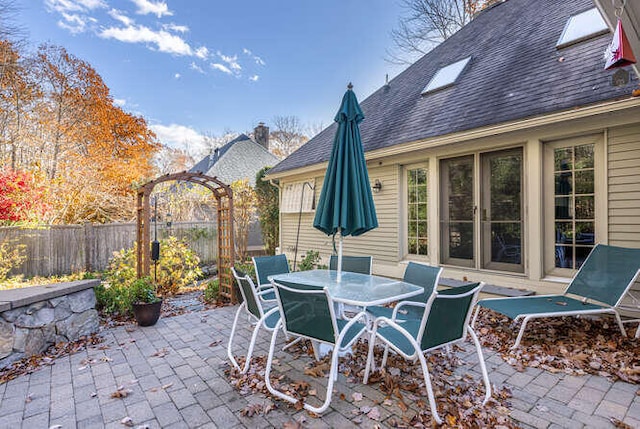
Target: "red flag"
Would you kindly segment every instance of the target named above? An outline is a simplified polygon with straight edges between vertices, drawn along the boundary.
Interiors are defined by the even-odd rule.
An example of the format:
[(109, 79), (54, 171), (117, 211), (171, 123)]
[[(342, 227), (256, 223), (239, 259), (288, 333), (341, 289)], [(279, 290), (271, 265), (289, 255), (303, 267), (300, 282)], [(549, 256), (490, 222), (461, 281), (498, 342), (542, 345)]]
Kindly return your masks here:
[(616, 29), (613, 36), (613, 40), (605, 52), (605, 60), (606, 58), (605, 70), (622, 67), (636, 63), (636, 59), (633, 53), (629, 42), (624, 32), (621, 20), (618, 18)]

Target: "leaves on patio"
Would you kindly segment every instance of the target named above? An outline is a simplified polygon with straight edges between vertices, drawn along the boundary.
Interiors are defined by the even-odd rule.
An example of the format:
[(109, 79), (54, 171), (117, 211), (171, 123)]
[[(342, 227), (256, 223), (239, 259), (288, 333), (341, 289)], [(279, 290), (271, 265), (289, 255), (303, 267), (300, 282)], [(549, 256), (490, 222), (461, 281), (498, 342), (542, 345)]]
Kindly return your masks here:
[(126, 397), (133, 392), (131, 389), (127, 389), (123, 386), (121, 386), (109, 396), (112, 398), (124, 398)]
[(244, 408), (240, 412), (242, 416), (251, 417), (255, 415), (267, 415), (268, 413), (276, 408), (275, 404), (271, 401), (267, 401), (267, 402), (263, 404), (257, 403), (251, 404)]
[(119, 422), (123, 425), (129, 427), (133, 427), (133, 420), (129, 417), (125, 417)]
[(73, 342), (63, 342), (57, 343), (48, 348), (44, 353), (21, 359), (10, 366), (0, 370), (0, 385), (21, 375), (33, 373), (43, 366), (50, 366), (55, 364), (55, 359), (61, 357), (72, 354), (92, 348), (101, 343), (104, 339), (95, 333), (94, 335), (82, 337), (78, 340)]
[(514, 325), (507, 317), (489, 310), (481, 309), (475, 325), (483, 346), (491, 348), (499, 352), (504, 360), (521, 372), (527, 366), (538, 368), (555, 373), (560, 372), (573, 375), (594, 374), (606, 377), (614, 381), (619, 379), (629, 383), (640, 384), (640, 342), (631, 336), (635, 331), (628, 333), (629, 337), (623, 337), (615, 323), (607, 323), (607, 319), (586, 317), (544, 318), (531, 320), (528, 324), (520, 346), (517, 350), (509, 350), (514, 343), (520, 324)]
[(161, 348), (163, 349), (158, 350), (150, 356), (153, 357), (157, 357), (162, 358), (168, 355), (169, 353), (169, 351), (165, 348)]
[[(356, 407), (352, 412), (351, 424), (359, 425), (368, 420), (373, 427), (383, 421), (385, 425), (398, 428), (431, 427), (434, 423), (426, 398), (426, 390), (420, 365), (405, 360), (393, 354), (389, 356), (387, 367), (390, 371), (378, 371), (371, 374), (369, 384), (379, 383), (379, 389), (387, 396), (379, 403), (361, 405), (364, 397), (357, 389), (362, 380), (368, 348), (367, 343), (361, 341), (354, 346), (354, 354), (339, 358), (339, 372), (356, 391), (347, 396), (342, 392), (334, 392), (333, 401), (342, 400), (351, 402)], [(501, 427), (506, 429), (517, 427), (509, 417), (508, 400), (510, 393), (505, 389), (495, 391), (489, 403), (483, 407), (484, 386), (480, 378), (469, 374), (466, 367), (460, 367), (461, 359), (443, 354), (427, 354), (439, 413), (446, 423), (442, 427)], [(271, 376), (271, 385), (300, 400), (295, 404), (275, 399), (279, 403), (299, 411), (311, 396), (315, 396), (315, 388), (310, 387), (314, 380), (321, 376), (319, 397), (324, 398), (324, 388), (328, 374), (331, 353), (317, 362), (311, 358), (303, 371), (297, 373), (300, 377), (293, 380), (289, 379), (291, 372), (279, 373), (277, 361)], [(259, 392), (269, 395), (264, 380), (266, 356), (255, 356), (252, 360), (249, 371), (244, 375), (230, 367), (225, 371), (230, 381), (243, 396)], [(291, 362), (305, 356), (313, 356), (312, 347), (304, 341), (287, 349), (288, 357), (286, 361)], [(395, 407), (395, 415), (387, 419), (383, 411)], [(382, 349), (375, 347), (376, 362), (381, 362)], [(317, 404), (320, 399), (315, 397), (311, 402)], [(239, 357), (238, 362), (242, 367), (244, 360)], [(307, 412), (308, 417), (317, 415)], [(333, 390), (340, 390), (339, 384)]]

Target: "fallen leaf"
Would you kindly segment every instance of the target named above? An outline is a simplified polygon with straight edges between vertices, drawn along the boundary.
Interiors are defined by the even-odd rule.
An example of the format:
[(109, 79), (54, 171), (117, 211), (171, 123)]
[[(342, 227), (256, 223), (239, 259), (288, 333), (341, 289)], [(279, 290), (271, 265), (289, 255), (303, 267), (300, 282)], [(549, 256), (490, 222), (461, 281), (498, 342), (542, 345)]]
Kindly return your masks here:
[(133, 420), (129, 417), (125, 417), (119, 422), (123, 425), (129, 427), (133, 427)]
[(614, 426), (614, 427), (622, 429), (633, 429), (633, 426), (630, 425), (616, 418), (612, 417), (609, 419)]
[(222, 340), (217, 340), (213, 341), (213, 342), (209, 344), (209, 347), (213, 347), (217, 346), (222, 343)]
[(131, 392), (132, 394), (132, 390), (128, 389), (125, 389), (121, 387), (122, 388), (117, 389), (115, 392), (111, 393), (111, 398), (123, 398), (127, 397)]
[(33, 394), (29, 393), (31, 394), (28, 394), (25, 400), (25, 403), (29, 403), (32, 402), (33, 398)]
[(63, 426), (58, 424), (59, 425), (53, 425), (48, 428), (50, 429), (62, 429)]
[(376, 421), (380, 420), (381, 415), (379, 411), (378, 407), (374, 407), (367, 413), (367, 417), (368, 417), (373, 420), (377, 420)]
[(173, 385), (172, 381), (171, 383), (168, 383), (161, 386), (162, 389), (165, 390), (173, 386)]
[(352, 400), (356, 402), (364, 400), (363, 399), (363, 397), (362, 393), (358, 392), (354, 392), (352, 395)]

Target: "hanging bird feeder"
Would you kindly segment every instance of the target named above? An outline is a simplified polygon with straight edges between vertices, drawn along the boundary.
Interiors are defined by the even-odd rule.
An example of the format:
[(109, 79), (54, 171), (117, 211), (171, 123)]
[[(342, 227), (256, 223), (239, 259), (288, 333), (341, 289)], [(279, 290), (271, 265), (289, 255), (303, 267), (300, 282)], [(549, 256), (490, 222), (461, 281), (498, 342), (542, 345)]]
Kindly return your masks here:
[(605, 52), (605, 58), (606, 62), (605, 66), (605, 70), (610, 70), (615, 68), (624, 67), (636, 63), (636, 59), (631, 49), (631, 46), (624, 31), (621, 18), (626, 4), (626, 0), (623, 0), (621, 6), (615, 8), (615, 14), (617, 18), (617, 23), (612, 42), (607, 48)]

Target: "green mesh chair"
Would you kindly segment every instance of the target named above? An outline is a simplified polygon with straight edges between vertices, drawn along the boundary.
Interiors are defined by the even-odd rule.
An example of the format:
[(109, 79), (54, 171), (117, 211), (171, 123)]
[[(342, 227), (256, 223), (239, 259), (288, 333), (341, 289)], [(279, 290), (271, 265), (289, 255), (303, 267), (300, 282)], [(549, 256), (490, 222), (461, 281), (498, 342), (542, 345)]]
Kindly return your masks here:
[(348, 321), (335, 318), (334, 304), (326, 288), (320, 288), (291, 283), (286, 285), (273, 282), (279, 307), (282, 317), (273, 331), (265, 374), (265, 381), (268, 389), (273, 395), (292, 403), (298, 403), (299, 399), (277, 390), (272, 384), (270, 378), (278, 332), (282, 329), (285, 334), (291, 337), (312, 340), (316, 349), (319, 343), (329, 345), (332, 350), (332, 356), (326, 393), (326, 397), (320, 408), (305, 403), (304, 408), (319, 415), (327, 409), (331, 401), (333, 385), (337, 377), (339, 353), (348, 351), (353, 343), (366, 331), (366, 320), (366, 315), (363, 311)]
[[(342, 261), (342, 269), (343, 271), (369, 275), (372, 273), (372, 256), (343, 256)], [(331, 255), (329, 263), (329, 270), (337, 270), (338, 262), (338, 257), (335, 255)]]
[[(519, 346), (528, 322), (535, 318), (607, 314), (614, 315), (623, 336), (627, 335), (618, 311), (618, 307), (629, 290), (640, 276), (640, 249), (632, 249), (598, 244), (593, 249), (563, 294), (489, 299), (478, 301), (478, 308), (474, 316), (474, 324), (480, 308), (487, 308), (507, 316), (516, 322), (523, 320), (512, 350)], [(640, 334), (640, 328), (636, 332), (636, 339)]]
[(370, 372), (374, 369), (374, 346), (377, 339), (386, 345), (382, 361), (382, 368), (386, 365), (388, 354), (390, 348), (406, 359), (414, 360), (418, 359), (421, 365), (430, 406), (434, 418), (439, 425), (442, 421), (438, 414), (428, 368), (424, 353), (464, 341), (468, 332), (474, 343), (480, 364), (485, 387), (485, 395), (483, 406), (491, 396), (491, 388), (481, 347), (477, 337), (469, 323), (479, 292), (484, 284), (479, 282), (438, 292), (434, 289), (425, 303), (414, 303), (422, 308), (423, 313), (421, 319), (411, 319), (402, 321), (392, 318), (380, 317), (375, 320), (372, 330), (363, 382), (367, 384)]
[(289, 265), (285, 254), (279, 254), (281, 255), (268, 256), (252, 257), (255, 270), (255, 273), (258, 284), (258, 291), (270, 291), (261, 297), (262, 300), (275, 302), (275, 294), (272, 290), (272, 285), (268, 278), (271, 275), (290, 273)]
[[(237, 282), (243, 298), (242, 304), (238, 307), (232, 327), (227, 348), (227, 354), (233, 366), (239, 371), (244, 374), (249, 368), (251, 358), (259, 330), (262, 326), (268, 331), (273, 331), (280, 319), (280, 314), (277, 307), (272, 308), (265, 312), (259, 298), (260, 294), (273, 293), (273, 291), (266, 291), (258, 292), (250, 276), (237, 271), (232, 266), (231, 270)], [(247, 314), (250, 320), (255, 323), (244, 366), (241, 368), (232, 353), (232, 345), (236, 331), (239, 318), (244, 311)]]
[[(409, 283), (420, 286), (424, 288), (424, 293), (399, 303), (393, 308), (379, 306), (367, 307), (366, 311), (375, 317), (385, 317), (394, 319), (420, 319), (424, 311), (424, 305), (438, 285), (440, 276), (442, 272), (442, 267), (432, 266), (413, 262), (409, 262), (405, 270), (403, 281)], [(419, 303), (416, 307), (415, 303)]]

